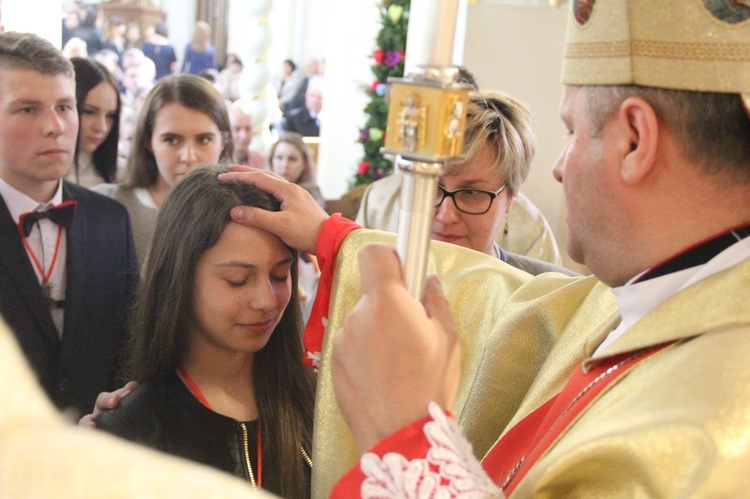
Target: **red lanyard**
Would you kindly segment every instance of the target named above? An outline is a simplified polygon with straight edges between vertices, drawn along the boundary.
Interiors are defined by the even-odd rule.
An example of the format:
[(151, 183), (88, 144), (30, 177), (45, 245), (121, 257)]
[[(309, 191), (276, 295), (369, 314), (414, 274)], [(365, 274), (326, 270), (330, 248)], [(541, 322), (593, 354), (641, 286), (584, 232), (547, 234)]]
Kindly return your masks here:
[[(45, 274), (43, 263), (40, 263), (29, 243), (26, 236), (22, 234), (22, 239), (24, 246), (30, 255), (34, 265), (42, 277), (42, 286), (46, 293), (48, 288), (47, 285), (48, 284), (57, 262), (60, 247), (62, 232), (62, 227), (58, 227), (58, 231), (56, 243), (51, 263), (50, 264), (49, 269)], [(51, 299), (50, 295), (45, 298)]]
[[(185, 381), (193, 394), (207, 409), (214, 411), (203, 394), (197, 385), (184, 369), (179, 368), (178, 372)], [(257, 432), (257, 476), (258, 474), (257, 483), (258, 487), (262, 487), (262, 444), (260, 419), (258, 419)]]

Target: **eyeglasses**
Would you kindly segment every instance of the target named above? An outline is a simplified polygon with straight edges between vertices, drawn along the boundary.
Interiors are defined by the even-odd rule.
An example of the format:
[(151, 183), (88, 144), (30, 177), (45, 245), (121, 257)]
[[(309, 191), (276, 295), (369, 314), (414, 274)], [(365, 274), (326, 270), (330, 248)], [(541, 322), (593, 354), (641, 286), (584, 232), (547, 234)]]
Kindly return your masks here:
[(477, 215), (486, 213), (491, 207), (492, 203), (499, 193), (505, 189), (506, 185), (505, 183), (497, 191), (493, 191), (465, 188), (450, 191), (439, 185), (437, 190), (435, 208), (439, 207), (447, 197), (452, 198), (455, 205), (458, 210), (464, 213)]

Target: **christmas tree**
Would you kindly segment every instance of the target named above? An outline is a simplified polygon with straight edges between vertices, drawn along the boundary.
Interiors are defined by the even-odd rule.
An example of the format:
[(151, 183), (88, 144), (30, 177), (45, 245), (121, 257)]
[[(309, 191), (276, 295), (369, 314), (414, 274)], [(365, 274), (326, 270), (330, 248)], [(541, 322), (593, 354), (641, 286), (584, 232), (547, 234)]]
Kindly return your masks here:
[(351, 184), (351, 188), (370, 183), (393, 172), (393, 162), (383, 156), (379, 151), (384, 144), (387, 122), (388, 104), (385, 100), (387, 87), (387, 78), (392, 77), (402, 77), (404, 73), (404, 63), (409, 14), (410, 0), (383, 0), (380, 9), (382, 27), (376, 39), (376, 48), (371, 55), (374, 63), (371, 67), (375, 79), (366, 90), (370, 100), (364, 109), (368, 117), (365, 125), (360, 131), (359, 141), (364, 147), (364, 157), (358, 166), (355, 176)]

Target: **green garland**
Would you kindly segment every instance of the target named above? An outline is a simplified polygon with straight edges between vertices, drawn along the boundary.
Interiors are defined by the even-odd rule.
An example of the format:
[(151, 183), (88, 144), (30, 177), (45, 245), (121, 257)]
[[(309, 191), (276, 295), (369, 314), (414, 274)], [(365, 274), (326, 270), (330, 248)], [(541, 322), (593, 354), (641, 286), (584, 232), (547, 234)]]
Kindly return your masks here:
[(410, 0), (383, 0), (380, 9), (382, 27), (376, 38), (377, 47), (371, 55), (374, 64), (370, 67), (376, 79), (366, 90), (367, 94), (371, 99), (364, 110), (368, 117), (365, 126), (361, 128), (359, 140), (364, 149), (364, 158), (359, 164), (354, 178), (350, 184), (351, 188), (368, 184), (393, 172), (393, 163), (379, 152), (384, 143), (387, 123), (388, 105), (385, 99), (388, 77), (402, 77), (404, 73), (404, 62), (409, 14)]

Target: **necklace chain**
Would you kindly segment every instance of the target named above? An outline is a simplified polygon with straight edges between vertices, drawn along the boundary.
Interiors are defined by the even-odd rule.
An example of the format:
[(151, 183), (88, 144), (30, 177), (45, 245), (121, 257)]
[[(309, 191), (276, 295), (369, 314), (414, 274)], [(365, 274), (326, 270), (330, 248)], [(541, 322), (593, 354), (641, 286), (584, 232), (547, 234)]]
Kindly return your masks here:
[[(258, 460), (259, 464), (258, 475), (258, 480), (256, 481), (255, 473), (250, 460), (248, 434), (247, 426), (245, 422), (240, 423), (243, 439), (243, 447), (245, 463), (246, 464), (251, 485), (253, 490), (257, 490), (260, 479), (261, 468), (260, 466), (262, 455), (260, 429), (260, 419), (258, 422)], [(192, 392), (201, 402), (205, 406), (210, 410), (213, 410), (203, 395), (199, 388), (183, 368), (177, 371), (187, 383)], [(313, 467), (313, 461), (300, 442), (298, 442), (298, 447), (307, 465), (311, 468)]]
[(298, 446), (302, 454), (303, 458), (310, 468), (314, 467), (313, 466), (313, 461), (304, 448), (301, 443), (298, 443)]
[[(251, 485), (253, 490), (257, 490), (257, 485), (253, 468), (251, 462), (249, 452), (248, 434), (247, 427), (245, 423), (240, 424), (242, 431), (243, 437), (244, 455), (249, 474)], [(260, 458), (260, 452), (259, 455)]]

